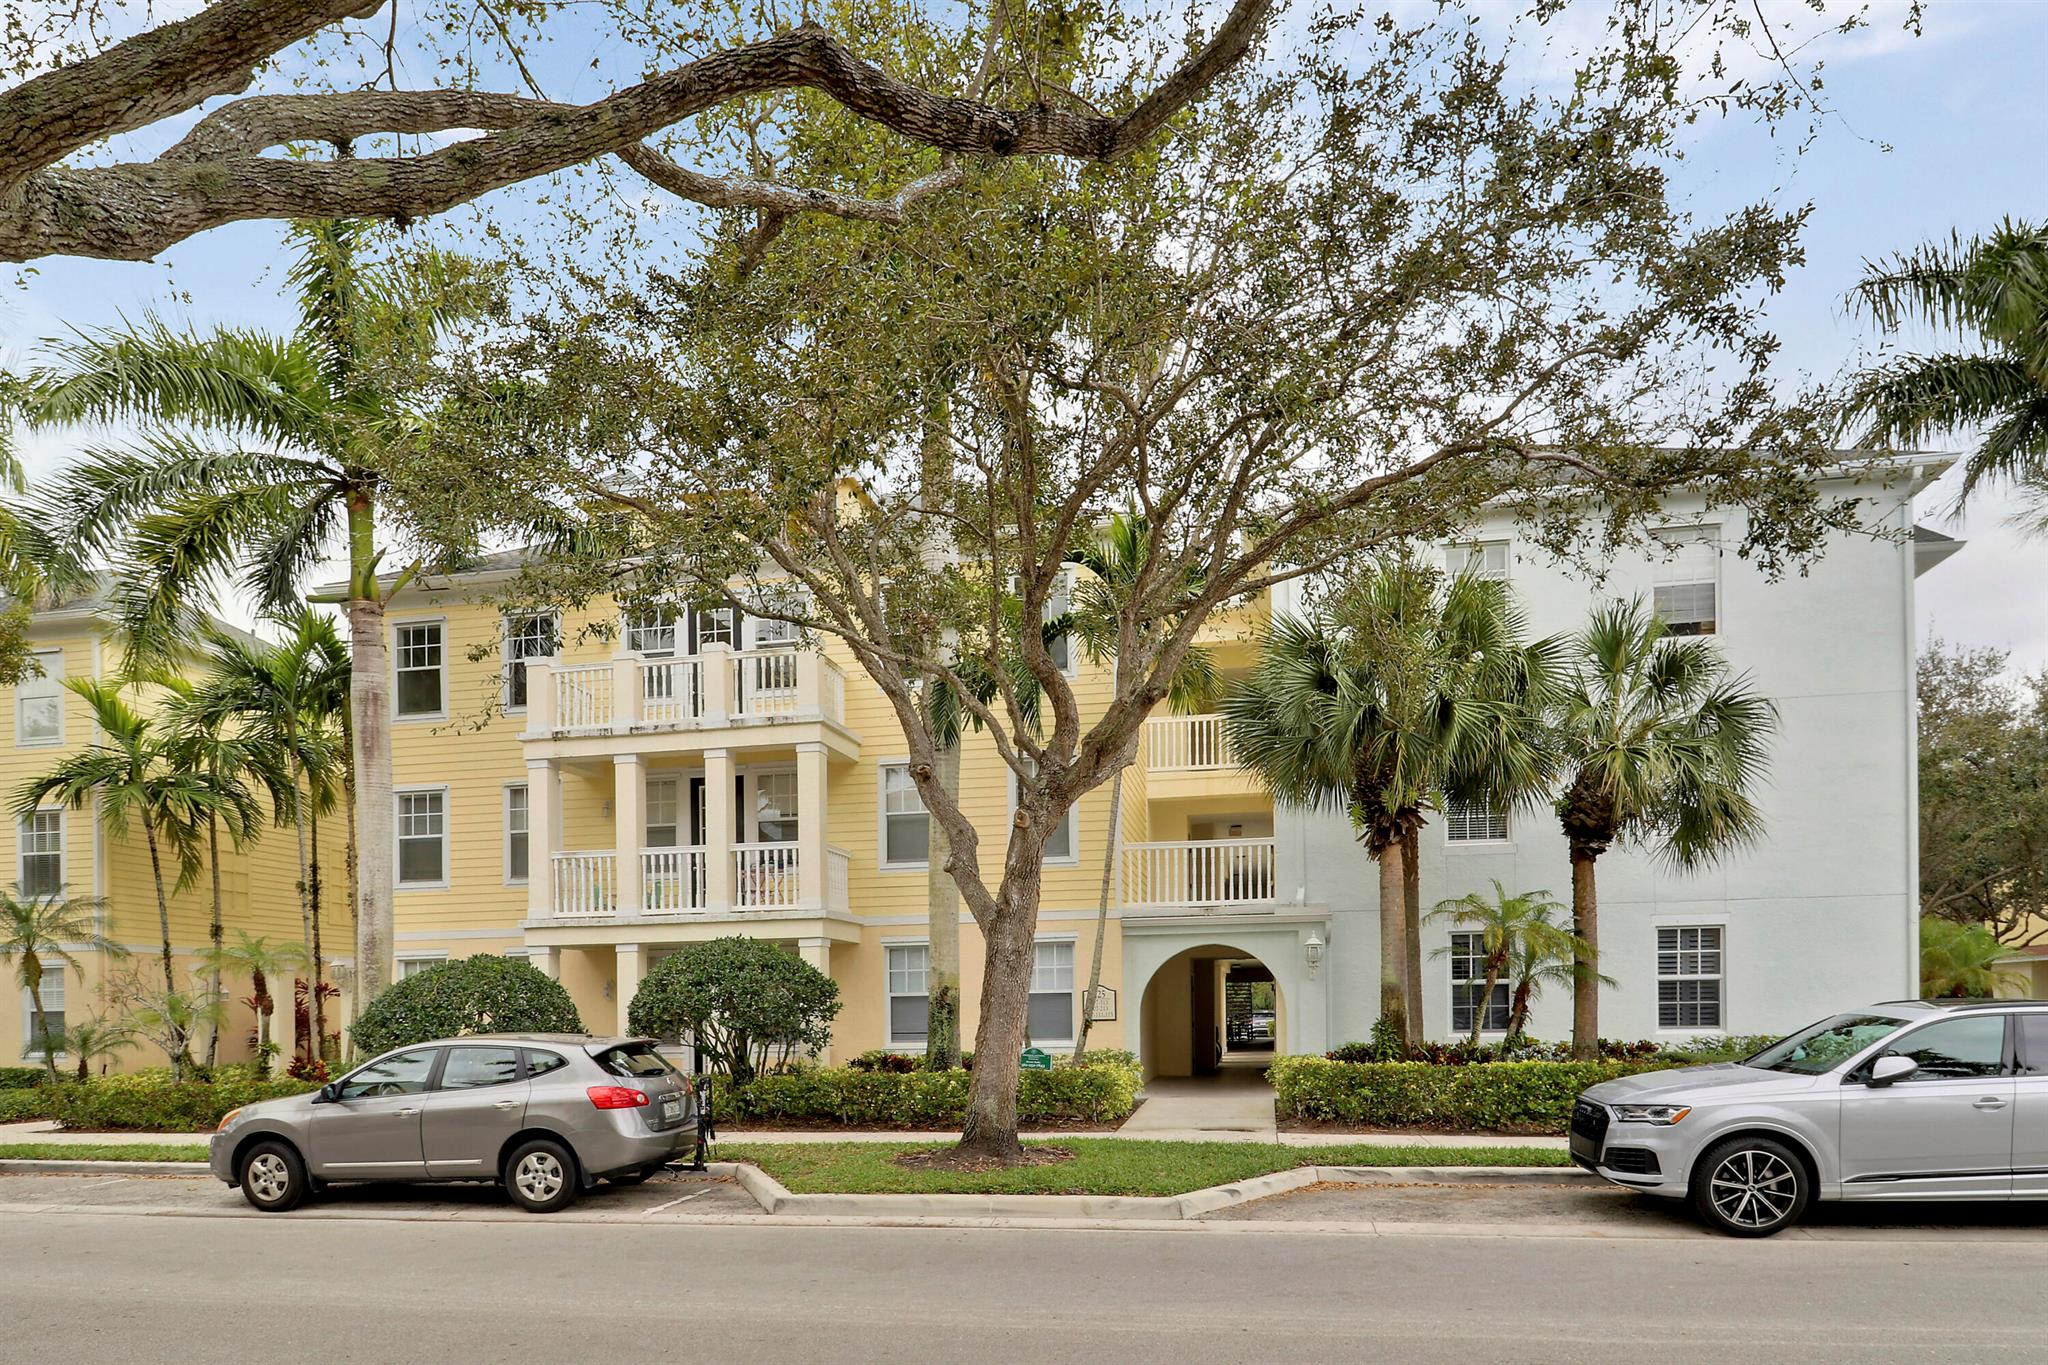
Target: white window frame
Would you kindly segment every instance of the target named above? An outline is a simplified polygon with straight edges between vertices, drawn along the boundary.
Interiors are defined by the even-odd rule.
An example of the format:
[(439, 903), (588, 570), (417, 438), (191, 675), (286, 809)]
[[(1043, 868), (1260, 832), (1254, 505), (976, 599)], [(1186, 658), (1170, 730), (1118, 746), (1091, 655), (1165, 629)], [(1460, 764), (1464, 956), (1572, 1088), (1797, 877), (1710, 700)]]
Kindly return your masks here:
[[(503, 881), (506, 886), (525, 885), (530, 881), (532, 856), (531, 827), (532, 787), (530, 782), (506, 782), (502, 787), (501, 808), (503, 820)], [(523, 835), (527, 841), (527, 873), (523, 876), (515, 874), (513, 858), (513, 842), (515, 835)], [(513, 798), (515, 791), (524, 797), (524, 827), (515, 831), (513, 827)]]
[[(423, 784), (397, 787), (393, 789), (393, 864), (394, 890), (401, 892), (444, 890), (449, 887), (452, 874), (452, 804), (449, 787), (445, 784)], [(407, 796), (439, 794), (441, 801), (441, 879), (432, 882), (422, 881), (409, 882), (402, 880), (402, 848), (406, 836), (403, 831), (402, 799)]]
[[(57, 860), (57, 882), (55, 894), (62, 895), (68, 883), (68, 814), (64, 807), (42, 807), (30, 814), (18, 817), (15, 823), (17, 850), (16, 884), (26, 892), (30, 886), (26, 868), (29, 856), (46, 857), (54, 853)], [(30, 821), (54, 815), (56, 826), (56, 846), (54, 850), (31, 850), (30, 845)]]
[[(1657, 1031), (1661, 1033), (1690, 1035), (1728, 1033), (1729, 1002), (1727, 982), (1728, 928), (1725, 922), (1690, 921), (1655, 924), (1653, 946), (1655, 957), (1653, 977), (1656, 987)], [(1664, 1023), (1664, 983), (1698, 983), (1714, 981), (1716, 1022), (1709, 1024)], [(1686, 933), (1713, 934), (1715, 942), (1711, 949), (1701, 946), (1688, 949), (1683, 946)], [(1668, 973), (1663, 969), (1664, 937), (1667, 933), (1674, 935), (1675, 970)], [(1701, 971), (1698, 958), (1708, 952), (1714, 953), (1716, 971)], [(1673, 1002), (1674, 1009), (1682, 1012), (1689, 1004), (1697, 1010), (1700, 1001), (1687, 1002), (1679, 1000)], [(1695, 955), (1694, 970), (1685, 970), (1687, 954)]]
[(1042, 946), (1065, 945), (1069, 951), (1066, 966), (1070, 982), (1069, 988), (1068, 1035), (1062, 1038), (1041, 1038), (1034, 1033), (1030, 1033), (1030, 1046), (1053, 1050), (1072, 1049), (1078, 1024), (1081, 979), (1079, 969), (1078, 935), (1061, 934), (1057, 935), (1039, 935), (1034, 939), (1031, 977), (1027, 994), (1027, 1032), (1029, 1032), (1029, 996), (1057, 994), (1057, 988), (1042, 990), (1036, 989), (1040, 967), (1037, 954)]
[(721, 643), (736, 652), (743, 649), (745, 623), (743, 617), (735, 616), (735, 609), (730, 605), (699, 608), (691, 607), (691, 633), (696, 637), (697, 651), (701, 655), (706, 644), (707, 626), (716, 621), (715, 633), (728, 637), (711, 643)]
[[(1511, 811), (1470, 803), (1446, 800), (1442, 814), (1445, 833), (1444, 841), (1447, 848), (1454, 850), (1481, 848), (1499, 849), (1513, 843), (1513, 824)], [(1485, 821), (1486, 828), (1475, 836), (1471, 831), (1481, 820)], [(1496, 824), (1501, 833), (1492, 833)]]
[[(1651, 606), (1653, 613), (1664, 619), (1656, 604), (1656, 594), (1659, 589), (1706, 585), (1711, 595), (1713, 617), (1707, 629), (1680, 629), (1699, 622), (1675, 622), (1673, 633), (1715, 635), (1723, 633), (1725, 622), (1725, 603), (1721, 580), (1720, 526), (1711, 522), (1660, 527), (1651, 532), (1652, 539), (1664, 548), (1653, 557)], [(1681, 568), (1687, 548), (1702, 545), (1711, 559), (1711, 567), (1705, 575)]]
[[(796, 838), (783, 842), (800, 843), (807, 819), (822, 818), (822, 814), (809, 816), (802, 808), (801, 783), (795, 764), (772, 763), (755, 766), (747, 766), (741, 770), (743, 808), (740, 816), (745, 832), (744, 845), (758, 846), (770, 843), (760, 838), (759, 825), (760, 806), (759, 793), (759, 780), (764, 777), (790, 777), (792, 802), (798, 807), (793, 813), (779, 812), (777, 819), (794, 820), (797, 827)], [(681, 823), (687, 816), (682, 803), (687, 800), (687, 788), (679, 785), (679, 840), (686, 833)]]
[(431, 952), (416, 952), (400, 953), (395, 955), (395, 971), (398, 980), (402, 980), (421, 971), (448, 961), (450, 956), (446, 950)]
[[(501, 690), (502, 709), (509, 714), (523, 714), (527, 708), (526, 703), (513, 703), (513, 679), (516, 672), (524, 679), (524, 660), (536, 657), (558, 657), (563, 647), (562, 619), (559, 612), (552, 610), (503, 611), (500, 616)], [(553, 644), (552, 655), (513, 655), (514, 622), (542, 619), (549, 621)]]
[[(1444, 566), (1447, 574), (1454, 577), (1462, 572), (1473, 571), (1479, 577), (1490, 581), (1507, 582), (1511, 579), (1512, 552), (1510, 540), (1503, 538), (1476, 538), (1450, 542), (1444, 548)], [(1500, 562), (1497, 569), (1488, 563), (1497, 551)], [(1475, 559), (1479, 563), (1474, 570)]]
[[(15, 689), (14, 739), (18, 748), (60, 747), (64, 744), (65, 722), (64, 651), (60, 648), (32, 650), (29, 656), (39, 670), (22, 679)], [(25, 723), (28, 702), (55, 700), (56, 721), (54, 734), (30, 738)]]
[[(1080, 801), (1076, 800), (1067, 810), (1064, 817), (1067, 829), (1067, 839), (1070, 851), (1068, 856), (1045, 855), (1042, 860), (1042, 866), (1077, 866), (1080, 862), (1079, 825)], [(1013, 769), (1009, 771), (1009, 792), (1008, 815), (1013, 821), (1019, 802), (1019, 776)]]
[[(927, 939), (886, 939), (883, 943), (884, 953), (883, 970), (883, 1012), (885, 1048), (891, 1050), (914, 1047), (922, 1050), (928, 1043), (929, 1016), (927, 1016), (927, 1035), (919, 1037), (898, 1037), (893, 1030), (893, 1003), (895, 999), (921, 996), (929, 1001), (930, 963), (930, 947)], [(895, 988), (896, 968), (892, 958), (897, 950), (921, 949), (925, 953), (923, 967), (917, 970), (926, 983), (922, 991), (900, 991)]]
[[(903, 756), (880, 760), (877, 766), (877, 866), (881, 871), (929, 871), (930, 833), (933, 821), (912, 781), (910, 789), (918, 801), (918, 812), (891, 812), (887, 805), (889, 793), (888, 774), (900, 770), (909, 779), (909, 760)], [(892, 818), (906, 818), (914, 814), (922, 814), (926, 821), (927, 837), (927, 855), (924, 859), (892, 861), (889, 857), (889, 823)]]
[[(449, 650), (449, 631), (447, 618), (443, 615), (392, 620), (389, 624), (390, 633), (389, 644), (392, 684), (392, 716), (395, 722), (406, 723), (445, 721), (449, 715), (450, 672), (448, 664)], [(399, 708), (401, 673), (413, 671), (427, 671), (402, 669), (401, 631), (409, 628), (431, 626), (439, 631), (439, 661), (434, 670), (438, 675), (439, 708), (434, 711), (403, 712)]]
[[(1467, 1037), (1472, 1029), (1469, 1020), (1461, 1026), (1458, 1021), (1459, 986), (1474, 986), (1474, 997), (1485, 982), (1485, 962), (1484, 935), (1477, 931), (1462, 930), (1452, 932), (1446, 957), (1449, 980), (1450, 1022), (1452, 1032)], [(1505, 976), (1495, 984), (1495, 993), (1500, 1002), (1498, 1013), (1501, 1022), (1498, 1028), (1485, 1026), (1488, 1020), (1497, 1014), (1491, 1001), (1485, 1002), (1480, 1033), (1505, 1034), (1512, 1011), (1511, 988)], [(1459, 976), (1458, 965), (1462, 959), (1473, 964), (1465, 976)], [(1469, 947), (1460, 952), (1460, 939), (1472, 941)], [(1475, 997), (1474, 1009), (1482, 1007)]]
[[(627, 651), (641, 657), (653, 659), (683, 658), (687, 643), (688, 621), (687, 609), (678, 603), (652, 605), (642, 611), (621, 614), (621, 638)], [(669, 638), (668, 648), (646, 648), (646, 637), (666, 632)]]
[[(66, 1013), (66, 964), (59, 962), (46, 963), (40, 987), (46, 1013), (54, 1013), (65, 1020), (64, 1028), (69, 1029)], [(35, 1016), (33, 998), (27, 986), (20, 986), (22, 1008), (22, 1060), (44, 1061), (46, 1053), (36, 1046)], [(68, 1055), (60, 1048), (50, 1060), (62, 1062)], [(49, 1010), (54, 1002), (56, 1010)]]

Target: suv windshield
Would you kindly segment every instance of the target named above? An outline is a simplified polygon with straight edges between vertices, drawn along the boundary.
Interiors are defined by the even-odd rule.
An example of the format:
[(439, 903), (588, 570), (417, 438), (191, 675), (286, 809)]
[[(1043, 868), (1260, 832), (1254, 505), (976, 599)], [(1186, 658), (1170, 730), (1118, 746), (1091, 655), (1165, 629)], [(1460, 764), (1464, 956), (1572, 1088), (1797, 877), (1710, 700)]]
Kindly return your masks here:
[(1902, 1018), (1865, 1014), (1844, 1014), (1816, 1023), (1785, 1038), (1744, 1060), (1743, 1065), (1781, 1072), (1818, 1075), (1831, 1070), (1858, 1053), (1901, 1029), (1908, 1021)]
[(611, 1048), (596, 1057), (599, 1065), (612, 1075), (624, 1078), (651, 1078), (677, 1074), (674, 1067), (649, 1044), (637, 1043)]

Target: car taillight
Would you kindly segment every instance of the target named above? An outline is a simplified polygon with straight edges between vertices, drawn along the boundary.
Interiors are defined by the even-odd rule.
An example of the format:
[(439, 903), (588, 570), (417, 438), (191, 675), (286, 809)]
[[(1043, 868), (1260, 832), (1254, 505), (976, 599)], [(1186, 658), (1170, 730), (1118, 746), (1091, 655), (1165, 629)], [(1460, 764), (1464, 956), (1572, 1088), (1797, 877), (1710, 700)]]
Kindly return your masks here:
[(587, 1089), (588, 1098), (597, 1109), (619, 1109), (643, 1107), (650, 1103), (649, 1095), (639, 1090), (622, 1086), (592, 1086)]

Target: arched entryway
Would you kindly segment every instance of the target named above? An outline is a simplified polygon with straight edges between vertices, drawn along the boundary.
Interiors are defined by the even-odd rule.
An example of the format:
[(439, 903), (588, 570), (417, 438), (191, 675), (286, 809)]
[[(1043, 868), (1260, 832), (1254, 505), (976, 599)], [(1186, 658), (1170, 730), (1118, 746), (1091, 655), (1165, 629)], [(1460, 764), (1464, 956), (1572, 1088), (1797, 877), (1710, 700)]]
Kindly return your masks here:
[(1273, 970), (1253, 952), (1220, 941), (1187, 948), (1166, 959), (1148, 978), (1140, 1004), (1140, 1059), (1147, 1079), (1256, 1077), (1264, 1072), (1274, 1057), (1286, 1050), (1288, 1001)]

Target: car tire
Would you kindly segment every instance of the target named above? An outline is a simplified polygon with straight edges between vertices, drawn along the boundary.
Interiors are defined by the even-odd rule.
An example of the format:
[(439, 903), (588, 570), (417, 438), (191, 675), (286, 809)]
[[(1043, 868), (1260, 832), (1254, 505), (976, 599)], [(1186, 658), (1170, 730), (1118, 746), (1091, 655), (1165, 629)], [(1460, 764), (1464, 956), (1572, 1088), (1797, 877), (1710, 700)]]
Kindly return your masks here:
[(574, 1158), (568, 1148), (556, 1140), (543, 1138), (524, 1142), (509, 1155), (503, 1171), (503, 1183), (512, 1201), (525, 1211), (536, 1213), (552, 1213), (565, 1207), (576, 1198), (578, 1177)]
[(1737, 1137), (1712, 1146), (1694, 1168), (1691, 1203), (1702, 1220), (1716, 1230), (1733, 1237), (1767, 1237), (1795, 1224), (1803, 1214), (1812, 1196), (1811, 1182), (1803, 1159), (1791, 1146), (1773, 1137)]
[(238, 1174), (240, 1187), (246, 1201), (261, 1212), (288, 1212), (302, 1203), (308, 1192), (310, 1182), (302, 1158), (290, 1144), (282, 1141), (263, 1141), (251, 1147), (243, 1156)]

